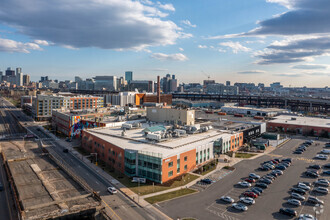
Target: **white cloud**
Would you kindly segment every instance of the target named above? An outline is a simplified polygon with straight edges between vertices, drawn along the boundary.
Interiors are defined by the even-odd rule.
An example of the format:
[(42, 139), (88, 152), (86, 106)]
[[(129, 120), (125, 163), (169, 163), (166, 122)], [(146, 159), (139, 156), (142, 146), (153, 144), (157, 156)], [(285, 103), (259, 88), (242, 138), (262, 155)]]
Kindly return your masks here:
[(302, 69), (306, 70), (317, 69), (327, 69), (328, 66), (327, 65), (317, 64), (303, 64), (299, 65), (296, 65), (291, 67), (291, 68), (296, 69)]
[(194, 24), (193, 24), (188, 20), (182, 20), (181, 23), (189, 27), (195, 28), (198, 26)]
[(177, 38), (185, 39), (193, 37), (194, 36), (190, 33), (179, 32), (179, 37)]
[(203, 49), (205, 49), (209, 47), (206, 45), (198, 45), (198, 48)]
[(179, 48), (180, 51), (184, 51), (184, 49), (183, 48)]
[[(93, 47), (107, 49), (139, 49), (151, 46), (171, 45), (175, 43), (176, 39), (180, 37), (189, 37), (189, 35), (179, 33), (180, 29), (175, 23), (169, 20), (164, 20), (166, 13), (162, 12), (158, 4), (150, 5), (150, 1), (116, 0), (85, 0), (83, 4), (80, 0), (49, 0), (45, 1), (35, 0), (24, 1), (18, 0), (2, 0), (0, 10), (0, 24), (10, 26), (16, 29), (19, 33), (24, 34), (34, 39), (40, 39), (60, 45), (66, 45), (75, 48)], [(168, 10), (172, 10), (169, 4), (160, 6)]]
[(39, 45), (45, 46), (49, 46), (49, 43), (47, 41), (43, 40), (34, 40), (34, 44), (35, 43)]
[(29, 43), (31, 42), (26, 43), (15, 41), (13, 40), (0, 38), (0, 52), (13, 52), (26, 53), (30, 53), (31, 50), (37, 50), (41, 51), (42, 49), (38, 44), (34, 43)]
[(157, 2), (159, 8), (170, 11), (175, 11), (175, 9), (173, 5), (169, 3), (170, 4), (162, 4), (159, 2)]
[(251, 50), (251, 49), (246, 47), (242, 45), (238, 42), (228, 41), (229, 42), (225, 42), (219, 43), (219, 45), (231, 48), (233, 52), (234, 53), (243, 52), (247, 52)]
[(185, 56), (185, 55), (181, 53), (171, 54), (157, 53), (155, 53), (151, 55), (151, 57), (159, 60), (176, 61), (185, 61), (189, 59)]

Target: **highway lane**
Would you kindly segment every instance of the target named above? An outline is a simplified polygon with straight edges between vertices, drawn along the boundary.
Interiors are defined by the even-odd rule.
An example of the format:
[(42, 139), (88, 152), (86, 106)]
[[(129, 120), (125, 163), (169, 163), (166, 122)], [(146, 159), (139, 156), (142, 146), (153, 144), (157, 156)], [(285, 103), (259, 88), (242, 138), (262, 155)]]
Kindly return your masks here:
[[(6, 105), (7, 109), (10, 109), (13, 113), (21, 122), (26, 123), (25, 127), (32, 133), (39, 137), (45, 144), (54, 146), (51, 148), (59, 155), (59, 159), (63, 160), (68, 166), (72, 170), (85, 181), (92, 188), (96, 191), (100, 193), (106, 208), (109, 212), (109, 213), (115, 215), (113, 217), (120, 216), (114, 219), (118, 219), (161, 219), (156, 216), (152, 217), (153, 213), (149, 213), (144, 209), (138, 206), (124, 195), (121, 193), (114, 195), (110, 195), (107, 192), (107, 187), (111, 186), (111, 183), (110, 183), (98, 174), (97, 175), (96, 171), (89, 167), (82, 161), (75, 156), (70, 153), (63, 153), (63, 147), (59, 143), (46, 133), (27, 116), (21, 111), (17, 111), (18, 109), (14, 107), (4, 99), (0, 98), (3, 104)], [(113, 214), (114, 212), (117, 214)]]

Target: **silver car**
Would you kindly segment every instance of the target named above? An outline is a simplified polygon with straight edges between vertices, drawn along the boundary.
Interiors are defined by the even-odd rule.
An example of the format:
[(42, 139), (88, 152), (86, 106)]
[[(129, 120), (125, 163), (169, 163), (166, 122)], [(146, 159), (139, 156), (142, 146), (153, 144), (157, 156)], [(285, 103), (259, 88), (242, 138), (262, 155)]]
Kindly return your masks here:
[(305, 200), (305, 197), (297, 193), (291, 193), (291, 197), (298, 200), (303, 201)]
[(298, 182), (297, 187), (307, 191), (311, 190), (309, 189), (311, 188), (303, 183), (299, 183)]
[(313, 191), (324, 194), (328, 194), (328, 189), (323, 187), (316, 187), (316, 189), (315, 187)]
[(235, 200), (228, 196), (223, 196), (220, 198), (223, 202), (224, 201), (228, 203), (233, 203), (234, 201)]
[(238, 203), (234, 203), (233, 202), (232, 207), (238, 210), (244, 211), (248, 210), (248, 207), (242, 204)]
[(245, 204), (249, 204), (250, 205), (255, 204), (255, 200), (253, 198), (247, 197), (241, 197), (239, 201), (245, 203)]
[(321, 186), (328, 187), (330, 185), (329, 182), (318, 180), (315, 182), (315, 185), (320, 185)]
[(251, 185), (251, 184), (245, 181), (241, 181), (243, 182), (238, 182), (238, 186), (239, 185), (242, 187), (250, 187)]
[(290, 199), (289, 198), (288, 203), (295, 206), (301, 206), (301, 202), (299, 200), (295, 199)]

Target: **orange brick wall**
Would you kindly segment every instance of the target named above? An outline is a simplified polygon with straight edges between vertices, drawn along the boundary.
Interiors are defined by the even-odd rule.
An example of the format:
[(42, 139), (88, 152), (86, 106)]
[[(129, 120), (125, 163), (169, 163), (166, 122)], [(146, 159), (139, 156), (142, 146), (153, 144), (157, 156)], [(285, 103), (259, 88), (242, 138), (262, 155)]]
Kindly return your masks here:
[[(237, 151), (243, 144), (243, 133), (241, 132), (242, 133), (235, 134), (231, 136), (230, 144), (231, 144), (230, 150), (233, 151)], [(236, 144), (235, 139), (238, 138), (239, 138), (239, 142), (238, 145), (235, 146), (235, 142)]]
[[(177, 169), (177, 157), (176, 155), (162, 160), (162, 183), (166, 182), (183, 174), (192, 170), (196, 167), (196, 150), (194, 149), (180, 154), (180, 171), (178, 174)], [(169, 178), (168, 173), (173, 170), (173, 175)], [(168, 167), (170, 162), (174, 162), (172, 167)], [(184, 170), (185, 165), (187, 165), (187, 170)], [(183, 161), (185, 157), (187, 157), (187, 161)]]
[(106, 163), (117, 171), (124, 173), (124, 166), (125, 168), (124, 159), (124, 149), (121, 148), (117, 146), (107, 142), (91, 134), (84, 131), (82, 131), (82, 147), (88, 152), (93, 153), (97, 153), (98, 159), (100, 159)]

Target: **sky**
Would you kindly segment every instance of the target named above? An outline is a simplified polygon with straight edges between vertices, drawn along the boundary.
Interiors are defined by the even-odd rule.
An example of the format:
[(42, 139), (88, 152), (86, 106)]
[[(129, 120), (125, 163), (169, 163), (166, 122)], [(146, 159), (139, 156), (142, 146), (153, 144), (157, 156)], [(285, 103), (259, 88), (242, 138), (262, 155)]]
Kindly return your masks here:
[(212, 79), (221, 84), (228, 80), (232, 82), (264, 83), (268, 85), (273, 82), (280, 82), (285, 86), (325, 87), (330, 85), (330, 0), (171, 0), (157, 1), (145, 0), (1, 0), (0, 15), (0, 71), (4, 72), (7, 67), (22, 67), (23, 73), (31, 75), (32, 80), (38, 80), (42, 76), (47, 75), (52, 79), (62, 80), (67, 79), (73, 80), (75, 76), (90, 78), (97, 75), (109, 75), (124, 76), (124, 71), (133, 71), (134, 79), (156, 80), (157, 75), (175, 74), (180, 83), (201, 82), (206, 79)]

